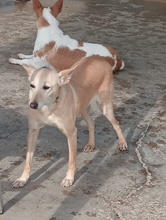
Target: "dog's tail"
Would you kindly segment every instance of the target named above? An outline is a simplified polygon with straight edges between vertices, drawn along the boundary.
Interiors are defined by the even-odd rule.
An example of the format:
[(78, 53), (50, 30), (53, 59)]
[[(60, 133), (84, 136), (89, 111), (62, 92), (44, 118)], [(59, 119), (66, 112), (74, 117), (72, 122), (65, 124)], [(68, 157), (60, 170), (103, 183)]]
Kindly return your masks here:
[[(123, 70), (125, 66), (124, 63), (124, 62), (121, 57), (117, 51), (110, 47), (106, 46), (106, 47), (110, 52), (112, 55), (115, 62), (113, 66), (113, 71), (114, 73), (120, 70)], [(113, 59), (110, 59), (110, 63), (111, 61)]]
[(123, 70), (125, 67), (124, 61), (122, 59), (122, 63), (120, 68), (119, 69), (119, 70)]

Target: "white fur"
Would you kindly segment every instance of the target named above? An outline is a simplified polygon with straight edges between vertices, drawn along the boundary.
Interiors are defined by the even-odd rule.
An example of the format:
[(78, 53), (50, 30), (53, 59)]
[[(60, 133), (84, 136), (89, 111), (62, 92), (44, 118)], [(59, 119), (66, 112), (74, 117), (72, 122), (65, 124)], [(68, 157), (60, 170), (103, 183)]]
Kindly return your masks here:
[(112, 55), (107, 48), (99, 44), (85, 43), (83, 43), (85, 44), (81, 47), (78, 48), (86, 52), (87, 53), (86, 56), (87, 57), (94, 55), (98, 55), (106, 57), (112, 57)]
[(122, 61), (122, 65), (120, 69), (121, 70), (123, 70), (125, 66), (124, 61)]
[(115, 62), (113, 68), (112, 66), (113, 71), (116, 67), (117, 63), (116, 55), (114, 55), (113, 58)]

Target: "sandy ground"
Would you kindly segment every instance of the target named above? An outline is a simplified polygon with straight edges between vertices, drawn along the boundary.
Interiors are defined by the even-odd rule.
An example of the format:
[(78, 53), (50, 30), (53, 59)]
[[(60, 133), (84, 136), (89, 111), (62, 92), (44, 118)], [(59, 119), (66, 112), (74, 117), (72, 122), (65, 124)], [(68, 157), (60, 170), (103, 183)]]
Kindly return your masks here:
[[(75, 184), (69, 189), (60, 188), (60, 183), (64, 176), (67, 168), (68, 154), (66, 139), (58, 129), (50, 127), (45, 128), (41, 131), (34, 159), (30, 182), (22, 189), (11, 189), (11, 183), (22, 173), (26, 151), (26, 141), (28, 128), (26, 115), (28, 106), (28, 91), (29, 87), (26, 73), (21, 66), (8, 64), (8, 58), (16, 57), (19, 52), (31, 55), (36, 35), (35, 16), (32, 10), (31, 1), (26, 4), (14, 4), (14, 1), (2, 1), (0, 5), (0, 80), (1, 84), (0, 89), (1, 98), (0, 103), (0, 167), (4, 206), (4, 213), (0, 218), (2, 220), (92, 220), (166, 220), (166, 214), (166, 110), (166, 45), (165, 41), (166, 31), (166, 1), (108, 0), (78, 0), (65, 0), (64, 10), (59, 18), (61, 29), (67, 34), (76, 39), (85, 41), (102, 43), (111, 45), (119, 51), (125, 62), (126, 66), (124, 70), (115, 75), (115, 90), (114, 101), (116, 105), (115, 114), (120, 123), (128, 142), (129, 148), (128, 152), (123, 153), (118, 151), (118, 143), (116, 135), (108, 121), (102, 116), (96, 120), (96, 150), (89, 154), (81, 152), (88, 139), (87, 129), (82, 120), (78, 118), (78, 143), (77, 172)], [(54, 2), (42, 0), (43, 4)]]

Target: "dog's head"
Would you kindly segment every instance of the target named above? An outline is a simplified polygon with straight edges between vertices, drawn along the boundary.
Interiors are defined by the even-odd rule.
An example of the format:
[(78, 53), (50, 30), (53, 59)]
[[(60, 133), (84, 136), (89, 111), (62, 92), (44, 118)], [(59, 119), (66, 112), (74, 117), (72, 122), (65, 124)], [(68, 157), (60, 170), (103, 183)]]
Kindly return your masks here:
[(30, 84), (29, 99), (29, 104), (32, 109), (40, 109), (44, 106), (48, 106), (55, 102), (59, 94), (59, 88), (60, 86), (58, 82), (58, 75), (57, 71), (48, 69), (49, 68), (44, 68), (36, 70), (35, 68), (27, 66), (23, 66), (26, 70), (27, 71)]
[[(62, 10), (63, 4), (63, 0), (59, 0), (51, 7), (43, 7), (39, 0), (33, 0), (33, 8), (36, 14), (38, 19), (37, 22), (38, 29), (49, 26), (50, 25), (55, 21), (55, 19)], [(54, 16), (54, 20), (53, 18)]]
[(75, 66), (69, 69), (59, 72), (59, 73), (55, 70), (50, 69), (46, 68), (36, 69), (32, 67), (28, 66), (24, 66), (28, 74), (28, 78), (30, 83), (29, 100), (29, 106), (33, 109), (39, 110), (43, 108), (45, 106), (49, 107), (50, 105), (55, 104), (59, 101), (58, 100), (60, 93), (60, 87), (65, 84), (69, 83), (70, 80), (72, 75), (72, 71), (76, 68), (77, 64)]

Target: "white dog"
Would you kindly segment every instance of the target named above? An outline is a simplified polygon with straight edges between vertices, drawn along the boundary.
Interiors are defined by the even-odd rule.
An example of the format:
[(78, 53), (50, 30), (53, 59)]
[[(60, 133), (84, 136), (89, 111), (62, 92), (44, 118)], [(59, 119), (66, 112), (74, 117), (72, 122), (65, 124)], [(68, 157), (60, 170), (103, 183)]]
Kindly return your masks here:
[(71, 38), (67, 35), (65, 35), (59, 27), (59, 23), (56, 17), (61, 12), (63, 4), (63, 0), (59, 0), (50, 8), (46, 8), (42, 6), (39, 0), (33, 0), (33, 4), (34, 10), (37, 15), (37, 24), (38, 30), (33, 52), (33, 55), (29, 55), (19, 54), (19, 59), (10, 58), (9, 62), (13, 64), (25, 65), (32, 66), (36, 68), (40, 68), (45, 67), (54, 68), (59, 71), (69, 68), (73, 65), (83, 57), (88, 57), (95, 56), (104, 58), (111, 66), (114, 72), (115, 72), (124, 68), (124, 63), (119, 55), (114, 49), (109, 46), (98, 44), (82, 42)]

